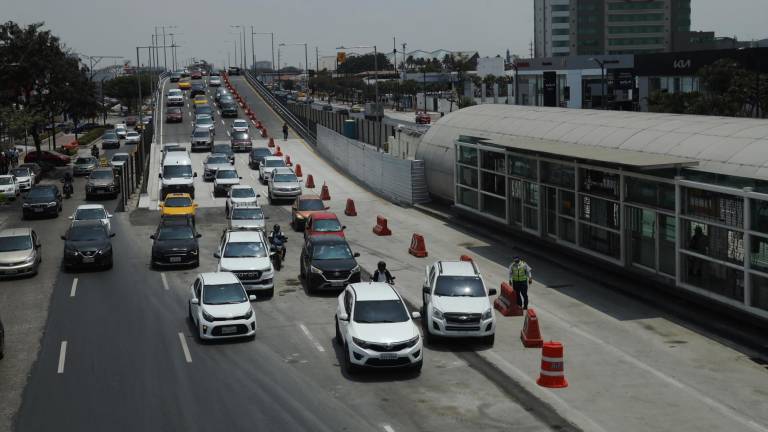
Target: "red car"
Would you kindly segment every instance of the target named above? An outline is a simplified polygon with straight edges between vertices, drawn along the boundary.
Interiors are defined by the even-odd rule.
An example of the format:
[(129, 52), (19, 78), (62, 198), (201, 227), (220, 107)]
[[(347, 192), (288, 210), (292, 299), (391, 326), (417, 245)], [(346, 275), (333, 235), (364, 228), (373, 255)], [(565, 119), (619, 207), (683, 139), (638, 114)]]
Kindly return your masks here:
[(190, 78), (194, 80), (198, 79), (202, 79), (202, 72), (198, 71), (192, 71), (190, 74)]
[(36, 163), (42, 166), (48, 165), (49, 166), (66, 166), (71, 163), (71, 159), (69, 156), (53, 151), (42, 150), (39, 152), (33, 150), (26, 154), (24, 161), (26, 163)]
[(421, 111), (416, 113), (416, 115), (415, 119), (417, 124), (431, 124), (431, 116), (424, 112), (421, 112)]
[(180, 107), (169, 107), (166, 111), (166, 123), (179, 123), (183, 122), (183, 113)]
[(340, 237), (345, 238), (344, 230), (346, 229), (346, 226), (341, 225), (337, 217), (334, 213), (326, 212), (317, 212), (310, 215), (305, 224), (305, 242), (310, 236), (323, 235), (336, 235)]
[(132, 127), (136, 125), (138, 121), (137, 117), (135, 116), (129, 116), (125, 118), (125, 124)]

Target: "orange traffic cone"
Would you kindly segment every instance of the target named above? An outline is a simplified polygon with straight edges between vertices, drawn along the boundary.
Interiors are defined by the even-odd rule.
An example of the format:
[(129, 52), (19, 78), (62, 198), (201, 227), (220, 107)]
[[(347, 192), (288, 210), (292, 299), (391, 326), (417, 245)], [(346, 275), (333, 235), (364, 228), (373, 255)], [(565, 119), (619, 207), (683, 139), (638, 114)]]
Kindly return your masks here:
[(286, 155), (285, 158), (286, 166), (292, 166), (292, 164), (291, 159), (289, 155)]
[(324, 182), (322, 187), (320, 196), (322, 200), (326, 201), (331, 199), (329, 192), (329, 190), (327, 184)]
[(263, 126), (261, 122), (262, 121), (257, 121), (256, 128), (260, 130), (264, 127)]
[(346, 203), (346, 207), (344, 213), (348, 216), (357, 216), (356, 210), (354, 202), (351, 198), (348, 198)]
[(388, 227), (388, 220), (382, 216), (378, 215), (377, 218), (376, 224), (373, 229), (373, 233), (379, 236), (388, 236), (392, 234), (391, 231)]
[(494, 301), (494, 308), (500, 311), (503, 316), (523, 316), (523, 310), (518, 303), (518, 296), (515, 290), (506, 282), (502, 282), (500, 288), (499, 296)]
[(414, 233), (412, 237), (412, 241), (408, 251), (412, 255), (418, 257), (427, 257), (428, 255), (425, 244), (424, 237), (420, 234)]
[(551, 388), (561, 388), (568, 387), (568, 383), (565, 377), (564, 370), (564, 362), (563, 353), (564, 349), (562, 343), (553, 341), (543, 343), (541, 366), (540, 376), (536, 382), (541, 386)]
[(262, 138), (266, 138), (268, 137), (268, 133), (266, 128), (262, 128), (261, 131), (261, 136)]
[(307, 177), (307, 179), (305, 185), (306, 188), (315, 188), (315, 185), (313, 177), (310, 173)]
[(473, 261), (471, 257), (468, 255), (461, 255), (460, 257), (460, 261), (472, 262)]
[(521, 338), (522, 342), (525, 347), (542, 347), (543, 342), (537, 317), (534, 309), (528, 309), (526, 314), (523, 328), (521, 332)]
[(271, 137), (269, 138), (268, 147), (273, 148), (275, 147), (274, 139)]
[(277, 146), (276, 151), (274, 155), (277, 156), (283, 156), (283, 154), (281, 150), (280, 146)]
[(302, 169), (301, 164), (299, 164), (297, 163), (295, 167), (295, 175), (298, 177), (303, 177)]

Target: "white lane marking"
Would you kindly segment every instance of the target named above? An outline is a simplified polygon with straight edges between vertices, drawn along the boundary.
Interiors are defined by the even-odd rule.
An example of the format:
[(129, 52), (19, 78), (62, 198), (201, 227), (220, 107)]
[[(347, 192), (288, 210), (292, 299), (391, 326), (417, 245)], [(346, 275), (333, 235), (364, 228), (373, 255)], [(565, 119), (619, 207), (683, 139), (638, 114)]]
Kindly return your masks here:
[(185, 358), (185, 359), (187, 363), (191, 363), (192, 362), (191, 355), (184, 336), (183, 332), (179, 332), (178, 334), (183, 351)]
[(192, 121), (190, 121), (190, 125), (193, 126), (194, 126), (194, 122)]
[(308, 328), (304, 325), (304, 324), (300, 323), (298, 325), (305, 335), (315, 347), (319, 352), (325, 352), (325, 350), (310, 332)]
[(387, 424), (382, 424), (382, 428), (387, 432), (395, 432), (395, 430), (391, 425)]
[(67, 341), (62, 341), (60, 349), (57, 373), (59, 374), (63, 374), (65, 365), (66, 355), (67, 345)]
[(224, 120), (223, 119), (222, 117), (221, 121), (222, 125), (226, 125)]
[(217, 113), (220, 115), (222, 115), (221, 110), (217, 110)]
[(256, 121), (252, 120), (250, 121), (252, 122), (255, 127), (256, 125)]
[(161, 277), (163, 286), (165, 290), (169, 290), (169, 287), (165, 273), (161, 273)]
[(78, 283), (78, 278), (74, 278), (72, 284), (70, 293), (70, 297), (75, 297)]
[(191, 111), (187, 111), (189, 117), (190, 117), (191, 119), (192, 115)]

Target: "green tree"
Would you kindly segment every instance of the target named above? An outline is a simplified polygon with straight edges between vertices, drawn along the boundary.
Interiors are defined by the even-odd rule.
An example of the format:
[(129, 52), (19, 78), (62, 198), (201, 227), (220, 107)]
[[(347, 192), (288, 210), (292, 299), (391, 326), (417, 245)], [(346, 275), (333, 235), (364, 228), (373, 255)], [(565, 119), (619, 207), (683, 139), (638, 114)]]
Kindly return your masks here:
[(121, 76), (104, 82), (103, 92), (105, 96), (117, 99), (132, 112), (138, 112), (139, 108), (139, 84), (136, 80), (140, 80), (142, 96), (145, 97), (150, 94), (151, 85), (154, 79), (151, 73), (146, 72), (131, 76)]
[(375, 71), (377, 66), (379, 71), (384, 70), (391, 70), (393, 67), (391, 63), (384, 53), (379, 53), (375, 57), (373, 53), (356, 56), (351, 56), (347, 57), (345, 62), (339, 65), (338, 70), (339, 73), (352, 74), (356, 74), (364, 72)]

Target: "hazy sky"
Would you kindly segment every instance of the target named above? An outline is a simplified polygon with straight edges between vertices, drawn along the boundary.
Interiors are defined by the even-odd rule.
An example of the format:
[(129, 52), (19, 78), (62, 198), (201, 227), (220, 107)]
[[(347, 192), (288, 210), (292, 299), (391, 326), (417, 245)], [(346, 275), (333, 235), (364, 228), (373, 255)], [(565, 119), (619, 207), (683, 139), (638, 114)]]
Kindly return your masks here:
[[(166, 30), (177, 33), (178, 59), (197, 57), (221, 64), (234, 49), (233, 42), (238, 37), (230, 25), (254, 26), (256, 32), (275, 32), (276, 43), (309, 42), (310, 65), (314, 66), (314, 50), (317, 45), (321, 55), (332, 55), (338, 45), (377, 45), (379, 50), (392, 52), (394, 36), (399, 44), (407, 42), (407, 50), (420, 49), (478, 50), (483, 56), (504, 55), (506, 49), (521, 56), (527, 56), (533, 31), (533, 0), (356, 0), (206, 0), (0, 0), (0, 19), (17, 21), (23, 24), (42, 21), (72, 49), (87, 55), (116, 55), (135, 60), (135, 46), (148, 44), (155, 25), (175, 25), (179, 28)], [(693, 0), (692, 28), (696, 30), (713, 30), (719, 35), (735, 35), (742, 40), (768, 38), (768, 0)], [(304, 62), (303, 47), (283, 47), (282, 61), (296, 65)], [(269, 36), (255, 36), (257, 60), (271, 58)], [(247, 53), (250, 60), (250, 37), (247, 37)]]

